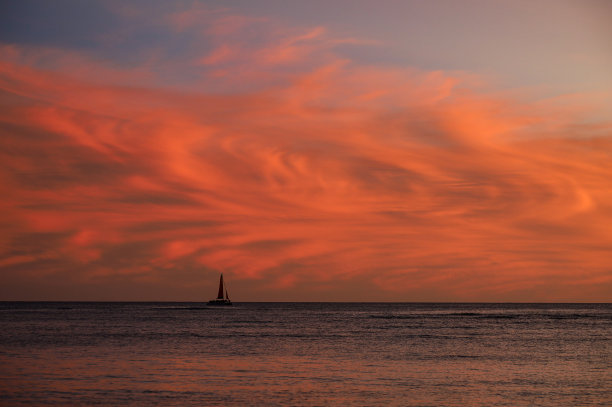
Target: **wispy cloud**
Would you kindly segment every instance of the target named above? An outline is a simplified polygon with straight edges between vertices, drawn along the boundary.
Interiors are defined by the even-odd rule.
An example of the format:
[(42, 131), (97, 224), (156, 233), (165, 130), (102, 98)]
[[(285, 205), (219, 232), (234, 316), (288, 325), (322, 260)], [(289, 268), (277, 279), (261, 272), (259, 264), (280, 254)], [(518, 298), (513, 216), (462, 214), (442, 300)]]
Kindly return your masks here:
[[(211, 274), (223, 271), (232, 277), (242, 298), (261, 300), (269, 287), (283, 288), (277, 299), (518, 300), (610, 300), (612, 280), (609, 257), (612, 246), (612, 128), (609, 123), (589, 124), (581, 119), (580, 104), (560, 108), (551, 103), (528, 101), (480, 86), (467, 74), (362, 65), (334, 52), (338, 39), (321, 27), (300, 30), (229, 14), (204, 12), (197, 15), (176, 13), (161, 22), (180, 35), (198, 36), (203, 49), (151, 70), (149, 64), (127, 68), (56, 50), (4, 46), (0, 63), (2, 226), (0, 270), (6, 299), (27, 280), (49, 283), (45, 275), (62, 275), (65, 295), (78, 296), (77, 286), (142, 287), (136, 298), (152, 298), (169, 285), (172, 295), (196, 295), (186, 287), (206, 287)], [(165, 82), (162, 72), (197, 72), (192, 87)]]

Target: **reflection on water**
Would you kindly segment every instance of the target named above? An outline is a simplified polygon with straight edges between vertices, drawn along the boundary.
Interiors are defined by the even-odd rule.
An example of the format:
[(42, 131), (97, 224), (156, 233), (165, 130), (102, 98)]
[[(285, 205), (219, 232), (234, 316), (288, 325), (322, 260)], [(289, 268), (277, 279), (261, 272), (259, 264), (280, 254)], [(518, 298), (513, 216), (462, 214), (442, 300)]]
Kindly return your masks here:
[(523, 405), (611, 405), (610, 366), (612, 323), (612, 306), (608, 305), (364, 304), (243, 304), (230, 309), (208, 309), (201, 304), (87, 303), (1, 303), (0, 308), (0, 405), (30, 404), (43, 405), (88, 404), (125, 405), (138, 404), (191, 405), (399, 405), (406, 406)]

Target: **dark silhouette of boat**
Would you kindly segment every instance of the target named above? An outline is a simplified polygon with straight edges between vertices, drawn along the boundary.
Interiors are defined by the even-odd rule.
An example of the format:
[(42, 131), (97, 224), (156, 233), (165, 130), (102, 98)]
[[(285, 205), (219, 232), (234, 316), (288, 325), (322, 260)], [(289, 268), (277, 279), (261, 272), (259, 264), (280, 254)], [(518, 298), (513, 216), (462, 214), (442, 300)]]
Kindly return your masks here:
[[(227, 288), (224, 289), (223, 274), (221, 273), (220, 277), (218, 294), (216, 299), (215, 299), (208, 301), (208, 305), (217, 306), (231, 306), (233, 305), (229, 297), (227, 292)], [(224, 295), (224, 291), (225, 293), (225, 298)]]

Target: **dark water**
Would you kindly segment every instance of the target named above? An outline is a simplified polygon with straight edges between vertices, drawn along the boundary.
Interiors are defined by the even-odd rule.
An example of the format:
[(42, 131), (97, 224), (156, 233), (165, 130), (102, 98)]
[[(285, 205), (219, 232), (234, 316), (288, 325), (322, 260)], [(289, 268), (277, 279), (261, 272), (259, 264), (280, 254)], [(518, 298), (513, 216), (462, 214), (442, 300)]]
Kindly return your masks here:
[(208, 308), (198, 303), (0, 303), (0, 405), (256, 405), (479, 406), (499, 405), (516, 406), (612, 406), (612, 304), (392, 304), (248, 303), (229, 308)]

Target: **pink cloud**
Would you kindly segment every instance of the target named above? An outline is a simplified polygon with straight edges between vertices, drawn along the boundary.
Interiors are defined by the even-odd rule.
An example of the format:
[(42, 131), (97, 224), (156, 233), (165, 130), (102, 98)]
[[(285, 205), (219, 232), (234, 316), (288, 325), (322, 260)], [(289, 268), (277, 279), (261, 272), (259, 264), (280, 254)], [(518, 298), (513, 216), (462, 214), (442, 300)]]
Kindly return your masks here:
[[(612, 193), (610, 189), (612, 129), (609, 123), (583, 124), (579, 105), (560, 110), (551, 103), (529, 102), (476, 86), (468, 75), (359, 65), (332, 52), (335, 39), (322, 28), (272, 35), (259, 46), (237, 42), (234, 37), (253, 21), (237, 19), (229, 28), (218, 21), (205, 35), (216, 35), (215, 48), (203, 61), (210, 65), (226, 64), (226, 81), (253, 82), (248, 91), (207, 92), (201, 84), (216, 80), (210, 72), (189, 91), (162, 85), (130, 86), (131, 71), (118, 71), (88, 81), (79, 65), (97, 67), (84, 57), (54, 60), (53, 69), (41, 68), (22, 50), (11, 46), (0, 64), (2, 149), (1, 186), (3, 193), (2, 279), (9, 285), (26, 274), (70, 272), (67, 281), (75, 286), (107, 280), (109, 288), (126, 278), (152, 285), (196, 286), (208, 287), (210, 276), (224, 271), (239, 290), (233, 297), (264, 300), (271, 286), (283, 291), (277, 299), (362, 299), (372, 289), (374, 299), (415, 300), (609, 300), (612, 273), (607, 256), (612, 246)], [(200, 28), (197, 21), (175, 16), (177, 30)], [(280, 66), (278, 75), (266, 71)], [(236, 49), (246, 49), (237, 59)]]

